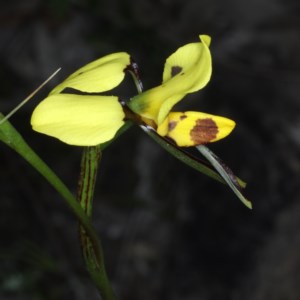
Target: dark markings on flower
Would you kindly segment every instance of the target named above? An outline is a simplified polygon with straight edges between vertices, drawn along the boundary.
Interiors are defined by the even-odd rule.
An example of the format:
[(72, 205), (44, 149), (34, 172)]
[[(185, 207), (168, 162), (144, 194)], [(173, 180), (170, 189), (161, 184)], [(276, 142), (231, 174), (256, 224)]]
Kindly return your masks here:
[(171, 73), (171, 77), (173, 77), (178, 74), (182, 71), (182, 67), (178, 66), (172, 66)]
[(200, 119), (196, 120), (196, 125), (191, 129), (190, 134), (191, 140), (197, 145), (205, 144), (212, 140), (216, 138), (219, 131), (217, 126), (215, 122), (211, 119), (207, 118), (208, 119)]
[(176, 121), (172, 121), (168, 123), (168, 130), (169, 132), (173, 130), (176, 126), (178, 122)]
[(132, 121), (137, 124), (143, 124), (144, 122), (140, 116), (132, 111), (128, 106), (126, 100), (120, 98), (118, 99), (121, 105), (122, 105), (123, 111), (125, 115), (124, 121)]
[(183, 115), (180, 116), (180, 120), (183, 120), (187, 118), (187, 116), (183, 114)]
[(143, 89), (143, 85), (142, 82), (140, 78), (139, 66), (138, 65), (131, 56), (130, 58), (130, 64), (125, 67), (123, 71), (125, 72), (127, 71), (131, 73), (135, 78), (136, 79), (139, 86), (140, 91), (144, 90)]

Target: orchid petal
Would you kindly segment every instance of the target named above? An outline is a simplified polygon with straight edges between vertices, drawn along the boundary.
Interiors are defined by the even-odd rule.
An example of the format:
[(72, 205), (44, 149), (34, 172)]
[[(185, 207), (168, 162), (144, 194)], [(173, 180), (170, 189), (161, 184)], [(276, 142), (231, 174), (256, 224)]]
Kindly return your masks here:
[(199, 112), (187, 111), (189, 112), (171, 112), (164, 121), (157, 129), (158, 134), (171, 138), (179, 147), (187, 147), (206, 144), (208, 143), (217, 141), (229, 135), (235, 126), (235, 122), (229, 119), (222, 117)]
[(55, 94), (48, 97), (37, 106), (32, 114), (31, 123), (34, 130), (57, 138), (62, 141), (68, 144), (80, 146), (92, 146), (104, 143), (112, 139), (123, 124), (125, 115), (117, 97), (111, 96), (98, 96), (84, 95), (62, 94)]
[(98, 93), (111, 90), (112, 89), (120, 84), (124, 78), (125, 74), (125, 70), (130, 63), (130, 55), (124, 52), (118, 52), (120, 53), (115, 53), (105, 56), (86, 65), (79, 69), (71, 75), (60, 84), (53, 89), (50, 94), (56, 94), (62, 92), (66, 88), (72, 88), (83, 92), (94, 93)]
[(132, 98), (128, 105), (134, 112), (145, 118), (154, 120), (159, 126), (164, 120), (174, 105), (183, 98), (186, 94), (198, 91), (207, 84), (211, 76), (212, 69), (211, 60), (211, 56), (209, 48), (210, 38), (207, 36), (200, 35), (201, 42), (188, 44), (180, 48), (166, 60), (163, 76), (163, 81), (162, 85), (155, 87)]

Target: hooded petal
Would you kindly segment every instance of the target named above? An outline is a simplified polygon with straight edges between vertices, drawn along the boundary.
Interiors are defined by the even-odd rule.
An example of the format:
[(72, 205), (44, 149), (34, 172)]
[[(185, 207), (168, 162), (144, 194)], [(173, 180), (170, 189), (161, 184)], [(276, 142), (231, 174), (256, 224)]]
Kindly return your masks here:
[(186, 94), (198, 91), (207, 84), (211, 76), (212, 69), (211, 60), (211, 56), (209, 48), (210, 41), (210, 37), (201, 34), (200, 38), (201, 42), (188, 44), (180, 48), (166, 60), (163, 76), (163, 81), (162, 85), (153, 88), (132, 98), (128, 105), (132, 110), (143, 117), (154, 120), (159, 125), (161, 124), (168, 114), (172, 107), (186, 95)]
[(195, 146), (217, 141), (229, 135), (235, 126), (235, 122), (229, 119), (222, 117), (199, 112), (187, 111), (189, 112), (171, 112), (164, 121), (157, 129), (158, 134), (168, 137), (175, 141), (178, 146), (183, 147)]
[(59, 93), (66, 88), (72, 88), (83, 92), (94, 93), (98, 93), (110, 90), (117, 86), (121, 83), (124, 78), (125, 74), (125, 70), (130, 63), (130, 55), (124, 52), (119, 53), (115, 53), (105, 56), (86, 65), (75, 72), (60, 84), (53, 89), (50, 94), (55, 94)]
[(31, 123), (34, 130), (57, 138), (68, 144), (82, 146), (92, 146), (101, 144), (112, 139), (120, 127), (124, 124), (123, 120), (125, 116), (122, 107), (117, 97), (111, 96), (100, 96), (64, 94), (55, 94), (48, 97), (37, 106), (32, 114)]

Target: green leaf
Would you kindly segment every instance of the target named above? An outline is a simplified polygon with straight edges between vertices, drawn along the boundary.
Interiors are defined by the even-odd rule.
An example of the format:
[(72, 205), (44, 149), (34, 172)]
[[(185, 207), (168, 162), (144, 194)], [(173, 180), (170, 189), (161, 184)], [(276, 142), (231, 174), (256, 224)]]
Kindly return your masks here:
[(154, 131), (151, 127), (147, 127), (143, 125), (139, 126), (142, 128), (144, 132), (148, 134), (151, 138), (167, 151), (175, 157), (187, 165), (208, 176), (214, 179), (215, 180), (225, 184), (224, 180), (218, 173), (213, 170), (211, 166), (188, 153), (181, 148), (173, 144), (163, 137), (157, 134), (155, 130)]
[[(209, 165), (205, 162), (201, 161), (197, 158), (193, 156), (189, 153), (180, 148), (163, 137), (157, 134), (157, 132), (150, 127), (142, 125), (140, 127), (155, 141), (166, 150), (175, 157), (187, 165), (208, 176), (215, 180), (220, 182), (229, 186), (238, 197), (248, 208), (252, 208), (251, 202), (244, 197), (241, 192), (241, 189), (245, 187), (246, 185), (242, 180), (235, 176), (231, 170), (211, 151), (207, 147), (203, 146), (197, 146), (198, 151), (208, 160), (211, 165)], [(212, 170), (213, 167), (216, 171)]]
[(97, 235), (88, 217), (85, 213), (80, 204), (66, 186), (38, 155), (34, 152), (19, 133), (7, 120), (1, 124), (1, 121), (4, 117), (2, 113), (0, 113), (0, 140), (8, 146), (14, 150), (21, 156), (34, 168), (48, 181), (63, 198), (78, 219), (80, 223), (85, 229), (92, 242), (94, 249), (96, 249), (95, 254), (99, 256), (99, 259), (101, 259), (100, 250), (100, 243)]
[(202, 145), (198, 145), (200, 146), (196, 146), (196, 147), (201, 154), (207, 159), (218, 172), (222, 177), (227, 184), (242, 202), (245, 205), (250, 209), (252, 209), (252, 203), (244, 197), (242, 193), (241, 192), (241, 188), (243, 187), (240, 183), (238, 179), (234, 174), (229, 167), (224, 164), (219, 157), (218, 157), (209, 149), (206, 146)]

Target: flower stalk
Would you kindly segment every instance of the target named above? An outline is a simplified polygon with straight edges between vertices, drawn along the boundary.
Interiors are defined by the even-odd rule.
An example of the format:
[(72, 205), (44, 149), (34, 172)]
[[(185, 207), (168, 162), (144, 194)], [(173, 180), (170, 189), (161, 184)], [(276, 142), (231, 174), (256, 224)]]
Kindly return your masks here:
[[(114, 300), (115, 298), (114, 294), (106, 273), (104, 262), (104, 257), (102, 247), (99, 240), (99, 247), (95, 248), (88, 234), (83, 226), (79, 222), (79, 235), (83, 257), (88, 271), (98, 290), (103, 300)], [(91, 220), (93, 207), (93, 201), (98, 167), (101, 160), (102, 154), (100, 146), (96, 146), (94, 147), (85, 147), (82, 154), (80, 175), (78, 185), (78, 193), (77, 198), (90, 221)]]
[[(91, 215), (91, 206), (87, 209), (84, 210), (67, 187), (60, 179), (37, 154), (33, 150), (26, 142), (17, 130), (12, 126), (8, 120), (5, 120), (0, 126), (0, 140), (15, 151), (29, 163), (32, 167), (38, 171), (61, 196), (79, 221), (80, 227), (81, 229), (88, 238), (89, 249), (92, 249), (93, 260), (98, 262), (98, 265), (102, 267), (104, 265), (103, 258), (103, 253), (100, 241), (88, 215), (90, 210)], [(101, 268), (101, 272), (97, 273), (90, 273), (93, 279), (97, 284), (101, 279), (101, 290), (98, 284), (97, 285), (104, 300), (114, 300), (114, 297), (106, 276), (104, 268)], [(90, 147), (85, 151), (90, 151), (93, 155), (99, 151), (97, 147)], [(0, 112), (0, 122), (5, 118)], [(89, 270), (93, 270), (91, 266)], [(86, 253), (90, 253), (87, 250)]]

